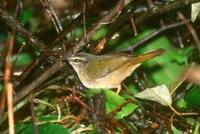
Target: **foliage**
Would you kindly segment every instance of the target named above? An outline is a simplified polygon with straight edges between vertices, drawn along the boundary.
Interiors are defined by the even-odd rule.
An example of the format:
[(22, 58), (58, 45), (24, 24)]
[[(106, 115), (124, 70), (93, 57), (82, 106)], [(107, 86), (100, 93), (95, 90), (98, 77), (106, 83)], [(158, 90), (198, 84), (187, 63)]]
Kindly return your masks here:
[[(14, 38), (13, 49), (11, 57), (12, 68), (10, 69), (9, 82), (13, 83), (14, 97), (14, 103), (19, 97), (21, 102), (15, 102), (14, 107), (15, 132), (21, 134), (27, 134), (34, 133), (37, 129), (40, 134), (46, 133), (51, 134), (57, 133), (61, 134), (76, 133), (167, 133), (184, 133), (191, 131), (196, 134), (200, 132), (199, 125), (199, 119), (200, 94), (199, 77), (193, 76), (187, 71), (199, 67), (198, 33), (200, 29), (198, 24), (199, 4), (192, 0), (188, 0), (188, 5), (180, 0), (174, 1), (152, 1), (153, 5), (138, 1), (131, 1), (121, 9), (119, 5), (118, 10), (113, 10), (120, 1), (112, 0), (108, 2), (104, 0), (96, 1), (88, 0), (85, 4), (83, 0), (75, 1), (70, 4), (64, 0), (58, 1), (51, 0), (53, 7), (46, 0), (38, 1), (21, 1), (23, 9), (16, 11), (20, 6), (15, 2), (8, 0), (4, 0), (3, 9), (8, 11), (9, 15), (15, 16), (14, 20), (18, 22), (26, 30), (19, 30), (21, 27), (12, 27), (6, 17), (0, 17), (0, 60), (0, 81), (1, 102), (0, 109), (0, 133), (8, 133), (9, 127), (5, 122), (7, 118), (5, 93), (7, 86), (5, 78), (7, 66), (6, 65), (12, 38)], [(69, 64), (62, 61), (60, 57), (67, 57), (63, 54), (75, 53), (81, 51), (97, 55), (119, 53), (125, 53), (136, 56), (149, 51), (157, 49), (162, 48), (165, 50), (164, 54), (148, 61), (144, 63), (129, 77), (122, 82), (122, 89), (118, 95), (113, 89), (85, 89), (79, 80), (75, 72)], [(189, 18), (191, 13), (193, 22), (179, 24), (187, 20), (179, 16), (180, 12), (185, 18)], [(172, 23), (178, 23), (176, 27), (165, 29), (161, 32), (158, 30), (166, 27)], [(134, 47), (139, 41), (145, 41), (133, 49), (124, 50), (130, 47)], [(113, 11), (118, 11), (115, 15), (102, 21), (110, 13), (116, 13)], [(145, 38), (154, 34), (160, 32), (146, 41)], [(191, 116), (184, 116), (181, 112), (193, 114)], [(24, 97), (21, 97), (20, 91), (27, 93)], [(39, 40), (40, 44), (35, 43), (35, 39)], [(196, 77), (195, 81), (190, 79), (190, 77)], [(59, 66), (53, 67), (59, 61)], [(155, 90), (164, 91), (155, 93)], [(60, 23), (63, 28), (58, 28)], [(44, 50), (41, 44), (45, 45)], [(55, 10), (55, 15), (51, 9)], [(188, 8), (192, 5), (192, 9)], [(18, 15), (14, 14), (18, 11)], [(137, 29), (137, 33), (133, 31)], [(47, 74), (47, 70), (51, 70)]]

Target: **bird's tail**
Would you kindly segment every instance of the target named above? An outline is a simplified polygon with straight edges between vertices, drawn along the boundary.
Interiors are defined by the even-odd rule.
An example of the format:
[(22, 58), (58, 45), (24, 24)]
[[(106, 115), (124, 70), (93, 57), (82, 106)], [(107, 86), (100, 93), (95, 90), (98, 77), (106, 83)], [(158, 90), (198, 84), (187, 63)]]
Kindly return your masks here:
[(132, 59), (132, 60), (131, 64), (135, 64), (142, 63), (155, 57), (159, 56), (163, 54), (165, 50), (161, 48), (147, 52)]

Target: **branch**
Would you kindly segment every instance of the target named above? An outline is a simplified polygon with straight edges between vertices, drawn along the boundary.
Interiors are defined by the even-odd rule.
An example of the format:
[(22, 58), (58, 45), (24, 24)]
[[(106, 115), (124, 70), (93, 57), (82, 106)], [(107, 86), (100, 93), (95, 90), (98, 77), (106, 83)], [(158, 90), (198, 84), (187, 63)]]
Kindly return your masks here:
[(20, 101), (20, 100), (26, 96), (38, 86), (45, 81), (51, 76), (61, 69), (61, 68), (65, 66), (65, 63), (58, 61), (54, 64), (54, 65), (50, 67), (44, 72), (39, 76), (38, 77), (38, 78), (34, 80), (29, 84), (21, 89), (14, 97), (14, 104), (15, 104)]
[(32, 35), (32, 33), (26, 30), (13, 16), (9, 15), (7, 11), (2, 9), (1, 7), (0, 10), (0, 19), (4, 21), (5, 21), (6, 25), (7, 25), (14, 31), (15, 31), (24, 38), (29, 40), (30, 41), (30, 45), (37, 50), (42, 51), (40, 52), (45, 51), (46, 45), (36, 37)]
[(116, 5), (113, 10), (112, 8), (109, 13), (100, 20), (93, 26), (92, 30), (88, 33), (87, 32), (87, 36), (85, 40), (84, 36), (73, 48), (72, 52), (76, 53), (77, 52), (84, 46), (89, 43), (92, 37), (96, 34), (98, 30), (107, 24), (112, 23), (115, 18), (116, 20), (116, 15), (118, 18), (118, 16), (121, 12), (122, 9), (124, 5), (125, 0), (120, 0)]
[[(20, 101), (20, 100), (26, 96), (38, 86), (45, 81), (53, 74), (57, 72), (61, 68), (65, 66), (66, 65), (58, 60), (56, 62), (44, 72), (39, 76), (38, 75), (38, 79), (35, 80), (20, 90), (14, 97), (14, 104), (15, 104)], [(104, 26), (105, 23), (112, 21), (114, 17), (116, 17), (117, 14), (119, 14), (119, 12), (123, 6), (124, 0), (120, 0), (116, 5), (114, 9), (112, 9), (110, 13), (104, 17), (99, 21), (96, 24), (93, 28), (87, 35), (86, 43), (84, 37), (74, 46), (73, 51), (73, 52), (77, 52), (79, 50), (90, 41), (93, 35), (96, 34), (97, 31)], [(63, 56), (60, 60), (64, 59), (65, 57), (70, 55), (71, 54), (71, 50), (68, 50)], [(57, 39), (55, 42), (58, 41)]]
[(189, 20), (183, 20), (185, 21), (178, 22), (165, 26), (154, 32), (148, 35), (141, 40), (135, 43), (124, 49), (120, 50), (121, 52), (128, 51), (132, 51), (138, 47), (143, 44), (147, 41), (151, 39), (157, 35), (163, 32), (164, 31), (175, 28), (179, 26), (183, 25), (191, 21)]
[[(168, 4), (162, 4), (164, 5), (157, 7), (159, 6), (154, 6), (154, 7), (148, 10), (144, 13), (140, 15), (138, 16), (140, 17), (134, 17), (135, 19), (135, 25), (139, 25), (144, 22), (160, 14), (166, 13), (167, 12), (172, 11), (179, 8), (184, 7), (184, 6), (192, 4), (199, 1), (200, 0), (187, 0), (187, 2), (184, 0), (178, 0), (171, 2)], [(116, 22), (112, 24), (112, 28), (106, 36), (107, 40), (112, 37), (113, 33), (123, 25), (130, 22), (129, 21), (130, 17), (128, 16), (134, 16), (135, 12), (135, 10), (133, 10), (129, 13), (125, 14), (119, 18)]]

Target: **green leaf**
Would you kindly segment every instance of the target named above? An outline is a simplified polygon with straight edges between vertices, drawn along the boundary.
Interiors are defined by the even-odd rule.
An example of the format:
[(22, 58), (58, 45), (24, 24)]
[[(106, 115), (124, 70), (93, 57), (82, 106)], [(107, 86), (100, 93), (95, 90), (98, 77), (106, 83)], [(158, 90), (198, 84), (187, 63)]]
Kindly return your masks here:
[(4, 90), (3, 89), (3, 84), (0, 84), (0, 91)]
[[(88, 134), (102, 134), (96, 129), (92, 129), (94, 130), (91, 130)], [(84, 133), (86, 134), (88, 133)]]
[(183, 96), (181, 99), (176, 102), (176, 107), (179, 109), (185, 111), (183, 110), (187, 110), (188, 104), (184, 99)]
[[(151, 70), (148, 74), (149, 84), (152, 85), (158, 85), (165, 84), (169, 87), (175, 79), (179, 76), (185, 71), (188, 66), (188, 58), (192, 53), (195, 49), (193, 46), (188, 47), (183, 50), (177, 49), (173, 47), (175, 45), (165, 36), (157, 36), (157, 37), (153, 39), (147, 43), (141, 45), (142, 47), (138, 49), (137, 54), (138, 55), (140, 54), (154, 49), (161, 48), (165, 49), (165, 53), (162, 55), (146, 62), (141, 65), (147, 69), (145, 70)], [(155, 32), (155, 29), (147, 29), (136, 37), (130, 39), (125, 41), (121, 44), (116, 47), (117, 50), (121, 50), (119, 49), (125, 48), (143, 39), (147, 36)]]
[[(106, 98), (106, 112), (109, 113), (116, 109), (116, 107), (120, 106), (122, 104), (126, 101), (125, 99), (118, 95), (114, 92), (110, 90), (105, 90)], [(137, 107), (138, 106), (132, 103), (127, 104), (129, 105), (124, 106), (121, 110), (122, 111), (117, 112), (117, 116), (116, 114), (115, 119), (121, 119), (126, 116), (130, 115)]]
[(107, 28), (103, 28), (101, 29), (93, 36), (92, 40), (96, 41), (102, 37), (106, 35), (107, 31), (108, 31)]
[[(83, 31), (81, 27), (77, 27), (78, 28), (74, 28), (72, 31), (73, 35), (72, 34), (73, 38), (75, 37), (76, 38), (81, 38), (83, 35)], [(69, 41), (72, 37), (71, 38), (71, 33), (68, 33), (66, 36)]]
[(131, 83), (128, 88), (129, 90), (130, 88), (130, 90), (134, 95), (138, 93), (139, 93), (139, 92), (136, 86), (134, 85), (136, 84)]
[(199, 107), (200, 105), (200, 85), (197, 85), (183, 97), (176, 103), (177, 108), (178, 108), (183, 111), (187, 110), (193, 107)]
[(184, 64), (188, 65), (188, 57), (189, 57), (193, 54), (191, 53), (195, 51), (195, 48), (193, 46), (189, 46), (189, 47), (184, 50), (184, 51), (180, 49), (177, 51), (177, 53), (175, 61), (179, 64)]
[(30, 26), (30, 30), (31, 32), (35, 32), (39, 24), (39, 22), (38, 18), (34, 18), (34, 13), (38, 10), (36, 10), (33, 8), (28, 8), (24, 10), (23, 11), (21, 14), (22, 20), (21, 20), (24, 25), (29, 24)]
[[(173, 134), (183, 134), (184, 132), (177, 129), (176, 127), (172, 126)], [(166, 134), (169, 134), (167, 131)]]
[[(152, 82), (154, 84), (158, 85), (165, 84), (169, 87), (173, 82), (175, 80), (187, 69), (187, 61), (189, 56), (188, 53), (191, 53), (194, 49), (191, 47), (187, 48), (184, 50), (182, 50), (177, 53), (177, 49), (173, 47), (173, 45), (170, 41), (169, 39), (164, 36), (162, 36), (158, 38), (148, 43), (149, 44), (141, 48), (139, 52), (142, 53), (158, 48), (161, 48), (165, 49), (165, 53), (162, 55), (146, 62), (144, 63), (143, 64), (144, 67), (148, 69), (145, 70), (150, 70), (152, 71), (148, 73), (148, 77)], [(178, 59), (176, 58), (179, 57)]]
[(33, 17), (34, 9), (33, 8), (29, 8), (25, 10), (23, 10), (22, 14), (21, 12), (22, 18), (22, 22), (24, 25), (28, 23), (29, 23), (30, 19), (34, 18)]
[(200, 123), (196, 123), (198, 124), (196, 126), (193, 134), (199, 134), (200, 132)]
[[(108, 89), (104, 89), (104, 90), (106, 97), (106, 113), (108, 114), (114, 110), (119, 106), (125, 102), (127, 101), (122, 97), (117, 94), (113, 91)], [(122, 107), (121, 111), (118, 111), (114, 118), (117, 119), (115, 120), (121, 119), (126, 116), (130, 115), (138, 106), (132, 103), (127, 104), (126, 106)], [(101, 89), (97, 89), (93, 90), (92, 89), (88, 91), (88, 94), (90, 94), (90, 96), (95, 94), (100, 93)]]
[[(40, 134), (70, 134), (70, 131), (62, 126), (62, 125), (54, 123), (43, 123), (45, 124), (41, 124), (37, 126)], [(34, 133), (33, 123), (30, 121), (26, 122), (24, 122), (17, 124), (16, 129), (16, 133), (25, 134), (30, 134)], [(56, 115), (52, 115), (50, 116), (41, 117), (39, 118), (40, 122), (45, 121), (49, 121), (58, 119)]]
[(200, 106), (200, 85), (196, 85), (192, 90), (187, 93), (184, 99), (188, 104), (188, 105), (192, 107), (193, 106)]
[[(103, 90), (101, 89), (91, 89), (89, 90), (88, 90), (86, 95), (87, 97), (91, 97), (97, 94), (98, 94)], [(110, 90), (108, 89), (103, 89), (106, 90)]]
[[(50, 123), (45, 124), (39, 125), (38, 124), (38, 129), (40, 134), (72, 134), (68, 131), (70, 130), (65, 129), (62, 125)], [(32, 123), (20, 134), (33, 134), (34, 132), (33, 126)]]

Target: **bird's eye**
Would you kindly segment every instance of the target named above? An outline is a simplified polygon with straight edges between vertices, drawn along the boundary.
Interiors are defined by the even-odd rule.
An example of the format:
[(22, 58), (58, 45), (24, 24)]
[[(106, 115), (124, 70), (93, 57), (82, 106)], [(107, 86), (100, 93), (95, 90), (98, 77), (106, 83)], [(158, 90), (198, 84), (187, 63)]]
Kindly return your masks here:
[(75, 57), (71, 59), (73, 63), (74, 62), (76, 64), (82, 63), (86, 63), (86, 59), (81, 57)]
[(78, 59), (74, 59), (74, 62), (80, 62), (80, 60)]

